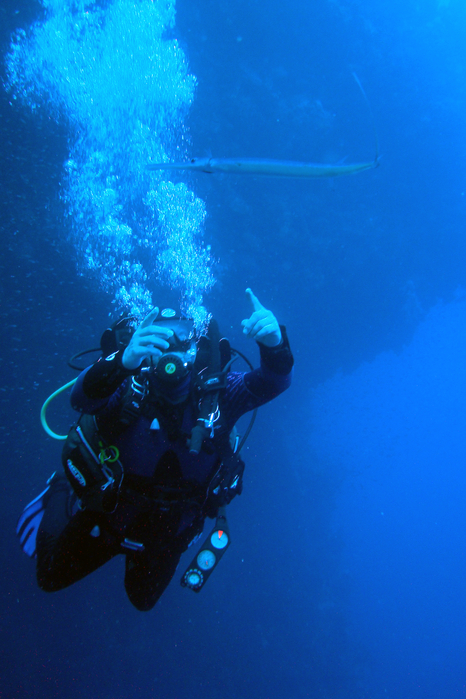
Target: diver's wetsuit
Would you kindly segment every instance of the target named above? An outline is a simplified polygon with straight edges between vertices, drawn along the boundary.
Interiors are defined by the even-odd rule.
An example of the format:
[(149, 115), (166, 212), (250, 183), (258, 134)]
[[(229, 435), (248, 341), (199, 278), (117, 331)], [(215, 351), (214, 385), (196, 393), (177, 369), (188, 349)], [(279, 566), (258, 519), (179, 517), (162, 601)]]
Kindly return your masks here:
[[(120, 355), (116, 353), (109, 358), (100, 360), (81, 374), (73, 390), (71, 400), (73, 408), (83, 413), (95, 415), (101, 434), (112, 434), (111, 443), (117, 447), (124, 467), (124, 478), (118, 507), (111, 515), (75, 507), (70, 513), (70, 495), (60, 487), (51, 498), (41, 523), (37, 538), (37, 575), (39, 586), (46, 591), (59, 590), (77, 581), (120, 553), (126, 553), (125, 587), (129, 598), (135, 607), (143, 611), (153, 607), (173, 576), (182, 553), (201, 531), (207, 514), (203, 501), (219, 461), (219, 455), (202, 449), (199, 455), (191, 454), (182, 435), (189, 435), (195, 421), (189, 394), (179, 407), (167, 406), (173, 413), (167, 420), (152, 422), (151, 418), (141, 415), (124, 429), (118, 421), (124, 394), (131, 374), (138, 374), (122, 368)], [(293, 360), (284, 329), (282, 329), (283, 341), (277, 348), (270, 348), (260, 345), (261, 367), (248, 373), (230, 372), (220, 402), (222, 430), (228, 435), (241, 415), (271, 400), (285, 390), (290, 385)], [(186, 493), (174, 506), (154, 502), (154, 490), (161, 487)], [(125, 538), (143, 544), (145, 550), (129, 551), (121, 548)], [(178, 421), (177, 436), (170, 434), (171, 420)]]

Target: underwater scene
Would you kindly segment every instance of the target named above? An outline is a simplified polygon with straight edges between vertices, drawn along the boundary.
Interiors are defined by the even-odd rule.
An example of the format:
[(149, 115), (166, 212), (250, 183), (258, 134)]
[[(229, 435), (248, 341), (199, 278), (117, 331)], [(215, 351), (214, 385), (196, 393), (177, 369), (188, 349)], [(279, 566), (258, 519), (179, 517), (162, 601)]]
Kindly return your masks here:
[(0, 697), (7, 699), (150, 699), (450, 699), (466, 696), (466, 9), (463, 0), (288, 0), (2, 0), (0, 7), (0, 289), (2, 332), (0, 360), (1, 534), (1, 612)]

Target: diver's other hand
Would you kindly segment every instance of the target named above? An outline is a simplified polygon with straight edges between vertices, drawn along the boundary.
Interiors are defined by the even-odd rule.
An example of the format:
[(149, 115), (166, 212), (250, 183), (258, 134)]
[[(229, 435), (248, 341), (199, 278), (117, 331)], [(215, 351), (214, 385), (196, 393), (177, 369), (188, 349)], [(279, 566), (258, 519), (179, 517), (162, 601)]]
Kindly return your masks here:
[(254, 294), (250, 288), (247, 288), (246, 293), (252, 305), (253, 312), (249, 319), (243, 320), (241, 324), (243, 329), (243, 333), (250, 336), (253, 339), (268, 347), (273, 347), (277, 346), (281, 343), (282, 337), (278, 322), (273, 313), (265, 308)]
[(123, 354), (122, 363), (125, 368), (131, 370), (137, 369), (141, 364), (144, 359), (151, 357), (158, 360), (164, 351), (169, 348), (169, 342), (166, 340), (173, 335), (173, 331), (153, 324), (153, 320), (158, 316), (158, 308), (154, 308), (146, 317), (135, 331), (130, 341)]

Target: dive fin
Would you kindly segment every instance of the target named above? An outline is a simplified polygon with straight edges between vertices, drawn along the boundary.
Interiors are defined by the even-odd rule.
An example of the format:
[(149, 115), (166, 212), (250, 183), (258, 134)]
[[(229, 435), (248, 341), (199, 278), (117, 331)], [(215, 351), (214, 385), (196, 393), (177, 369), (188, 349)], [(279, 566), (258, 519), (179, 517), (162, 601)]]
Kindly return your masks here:
[(48, 479), (46, 489), (27, 505), (19, 518), (16, 529), (16, 533), (20, 541), (21, 548), (30, 558), (35, 557), (36, 553), (36, 543), (38, 531), (48, 502), (52, 494), (60, 490), (69, 490), (69, 486), (65, 478), (59, 476), (55, 473)]

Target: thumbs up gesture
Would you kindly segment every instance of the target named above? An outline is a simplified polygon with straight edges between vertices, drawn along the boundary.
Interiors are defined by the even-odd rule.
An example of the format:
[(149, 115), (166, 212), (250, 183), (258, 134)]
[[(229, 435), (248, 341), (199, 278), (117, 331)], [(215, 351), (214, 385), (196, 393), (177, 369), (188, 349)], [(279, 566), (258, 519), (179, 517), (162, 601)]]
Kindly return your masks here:
[(246, 292), (252, 306), (252, 314), (249, 319), (243, 320), (241, 324), (243, 329), (243, 333), (250, 336), (251, 338), (264, 345), (270, 347), (274, 347), (279, 345), (282, 338), (280, 328), (274, 314), (263, 306), (249, 287)]

